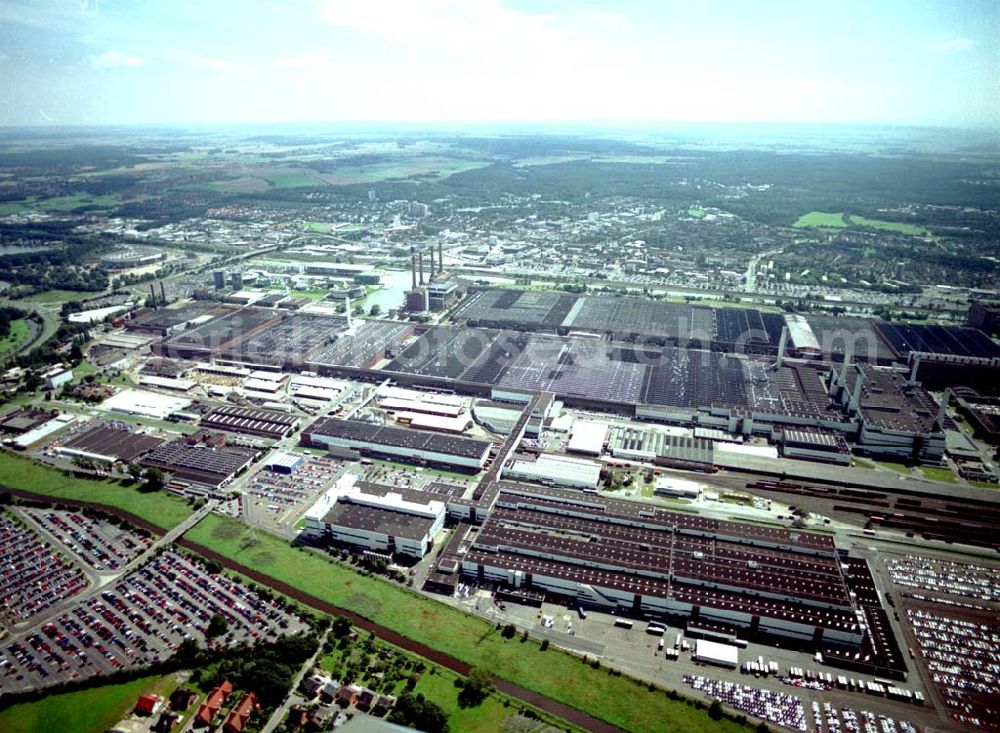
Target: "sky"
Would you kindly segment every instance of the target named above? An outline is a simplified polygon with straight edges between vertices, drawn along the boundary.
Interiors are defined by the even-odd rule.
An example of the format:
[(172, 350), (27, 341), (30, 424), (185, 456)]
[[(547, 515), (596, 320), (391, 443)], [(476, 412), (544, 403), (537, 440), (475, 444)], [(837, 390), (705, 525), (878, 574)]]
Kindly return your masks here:
[(155, 124), (318, 122), (620, 123), (697, 122), (849, 123), (1000, 129), (1000, 2), (996, 0), (645, 0), (110, 0), (4, 0), (0, 5), (0, 125)]

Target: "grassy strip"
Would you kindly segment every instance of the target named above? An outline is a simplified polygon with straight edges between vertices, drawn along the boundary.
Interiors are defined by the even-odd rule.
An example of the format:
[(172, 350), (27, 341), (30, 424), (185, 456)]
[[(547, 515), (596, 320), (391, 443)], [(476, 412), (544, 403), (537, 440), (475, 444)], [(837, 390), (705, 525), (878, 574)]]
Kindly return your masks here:
[(953, 470), (948, 467), (920, 466), (919, 470), (928, 478), (935, 481), (947, 483), (958, 483), (958, 478)]
[(75, 499), (99, 503), (127, 511), (160, 527), (169, 529), (181, 523), (191, 512), (189, 505), (183, 500), (165, 493), (142, 493), (136, 488), (109, 479), (95, 480), (74, 477), (57, 470), (6, 451), (0, 451), (0, 486), (24, 490), (50, 497), (54, 500), (65, 499)]
[(6, 733), (36, 733), (40, 731), (58, 731), (62, 733), (100, 733), (109, 729), (131, 710), (139, 695), (143, 694), (160, 676), (154, 675), (117, 684), (113, 684), (72, 692), (48, 695), (36, 701), (17, 704), (0, 712), (0, 729)]
[(712, 721), (706, 713), (680, 701), (671, 700), (660, 690), (650, 691), (631, 680), (596, 669), (573, 656), (554, 650), (542, 652), (535, 641), (506, 640), (486, 622), (378, 578), (363, 576), (352, 569), (311, 552), (291, 547), (282, 539), (258, 530), (256, 543), (251, 543), (243, 526), (235, 521), (212, 514), (185, 535), (187, 539), (338, 606), (350, 610), (416, 641), (489, 671), (514, 683), (598, 717), (626, 730), (671, 730), (724, 732), (746, 730), (732, 721)]
[(29, 325), (25, 319), (11, 320), (9, 333), (4, 339), (0, 340), (0, 357), (4, 357), (10, 353), (14, 352), (24, 339), (28, 336), (29, 330)]

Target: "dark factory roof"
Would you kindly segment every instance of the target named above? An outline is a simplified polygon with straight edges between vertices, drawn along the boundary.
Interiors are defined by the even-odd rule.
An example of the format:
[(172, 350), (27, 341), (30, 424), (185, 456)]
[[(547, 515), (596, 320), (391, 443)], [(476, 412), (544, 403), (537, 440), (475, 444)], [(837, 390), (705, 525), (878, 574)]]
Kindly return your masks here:
[(306, 434), (326, 436), (363, 444), (388, 446), (409, 450), (472, 458), (483, 458), (491, 444), (485, 441), (409, 429), (378, 425), (361, 421), (330, 417), (319, 419), (305, 431)]

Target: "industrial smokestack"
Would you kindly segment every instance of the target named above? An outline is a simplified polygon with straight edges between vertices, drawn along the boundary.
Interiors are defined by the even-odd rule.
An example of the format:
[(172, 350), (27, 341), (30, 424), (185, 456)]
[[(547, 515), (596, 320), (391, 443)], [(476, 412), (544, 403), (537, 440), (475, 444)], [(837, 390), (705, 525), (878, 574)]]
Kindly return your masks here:
[(936, 419), (936, 424), (939, 430), (944, 430), (944, 423), (947, 413), (947, 409), (950, 399), (950, 391), (946, 390), (943, 394)]
[(166, 304), (167, 300), (166, 298), (164, 285), (162, 279), (159, 283), (160, 287), (160, 290), (162, 298), (164, 305)]
[(434, 253), (432, 248), (429, 253), (430, 267), (430, 271), (429, 282), (434, 280), (435, 272), (435, 260)]
[(862, 372), (858, 371), (851, 403), (856, 411), (860, 412), (862, 392), (864, 377)]
[(425, 284), (424, 276), (423, 261), (423, 254), (421, 250), (418, 254), (419, 281), (419, 283), (421, 286)]
[(443, 263), (443, 244), (439, 241), (438, 245), (439, 267), (439, 272), (443, 272), (444, 268)]
[(156, 306), (156, 297), (155, 292), (154, 285), (151, 281), (149, 285), (150, 290), (150, 294), (152, 302), (152, 307), (155, 308)]
[(787, 325), (783, 325), (778, 348), (778, 354), (775, 366), (776, 369), (781, 369), (784, 357), (787, 344), (788, 334), (788, 329)]
[(917, 376), (921, 358), (919, 354), (915, 354), (912, 359), (911, 371), (907, 382), (907, 386), (915, 386), (917, 381)]
[(416, 255), (413, 247), (411, 245), (411, 267), (412, 285), (412, 289), (416, 289), (417, 285), (416, 262)]

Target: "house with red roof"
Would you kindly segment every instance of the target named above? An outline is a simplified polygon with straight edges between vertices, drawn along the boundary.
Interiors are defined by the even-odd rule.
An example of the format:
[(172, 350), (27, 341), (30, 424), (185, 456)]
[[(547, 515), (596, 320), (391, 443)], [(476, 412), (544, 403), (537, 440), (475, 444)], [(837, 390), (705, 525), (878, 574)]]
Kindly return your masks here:
[(222, 707), (228, 700), (233, 691), (233, 687), (227, 680), (212, 690), (196, 714), (194, 724), (196, 726), (208, 726), (217, 715)]
[(255, 693), (248, 691), (232, 709), (226, 719), (223, 728), (224, 733), (242, 733), (250, 719), (252, 715), (260, 709), (259, 703)]
[(135, 712), (142, 715), (151, 716), (156, 715), (163, 703), (164, 698), (158, 695), (150, 694), (139, 696), (134, 708)]

